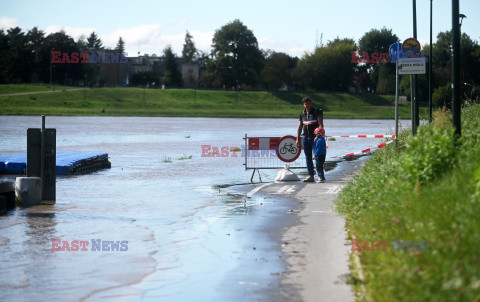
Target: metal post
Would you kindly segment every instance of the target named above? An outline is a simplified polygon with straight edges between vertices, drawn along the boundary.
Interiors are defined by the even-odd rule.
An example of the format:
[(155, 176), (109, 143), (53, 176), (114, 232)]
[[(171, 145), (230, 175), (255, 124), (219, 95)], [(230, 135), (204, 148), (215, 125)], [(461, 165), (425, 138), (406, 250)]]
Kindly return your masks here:
[(410, 75), (410, 86), (411, 94), (410, 92), (411, 100), (411, 119), (412, 135), (415, 135), (416, 133), (415, 125), (414, 120), (415, 113), (414, 110), (414, 97), (413, 80), (413, 75)]
[[(414, 136), (417, 132), (417, 128), (419, 124), (419, 114), (418, 97), (418, 92), (417, 81), (418, 77), (417, 75), (413, 75), (413, 107), (412, 128), (412, 129)], [(417, 26), (416, 5), (416, 0), (413, 0), (413, 31), (414, 39), (417, 39)]]
[(41, 151), (40, 158), (40, 175), (42, 182), (41, 181), (42, 188), (41, 199), (44, 200), (44, 196), (45, 180), (44, 175), (45, 171), (45, 115), (42, 115), (42, 119), (41, 136), (41, 146), (40, 153)]
[(248, 165), (247, 161), (248, 149), (247, 150), (248, 146), (248, 137), (246, 133), (245, 136), (245, 145), (244, 149), (245, 161), (245, 170), (247, 170)]
[(432, 48), (433, 50), (432, 37), (432, 4), (433, 0), (430, 0), (430, 39), (429, 56), (428, 61), (429, 59), (428, 66), (428, 71), (429, 77), (428, 75), (429, 83), (429, 123), (433, 122), (432, 121), (432, 71), (433, 57), (433, 53)]
[(453, 125), (457, 136), (461, 136), (461, 115), (460, 92), (460, 79), (459, 75), (460, 67), (459, 60), (460, 62), (460, 35), (459, 12), (459, 0), (452, 0), (452, 51), (453, 49), (452, 58), (452, 103)]
[[(395, 148), (397, 148), (398, 134), (398, 91), (399, 83), (398, 64), (398, 60), (397, 58), (396, 65), (396, 80), (395, 99), (395, 143)], [(400, 45), (398, 43), (397, 45), (397, 54), (400, 51), (398, 46)]]

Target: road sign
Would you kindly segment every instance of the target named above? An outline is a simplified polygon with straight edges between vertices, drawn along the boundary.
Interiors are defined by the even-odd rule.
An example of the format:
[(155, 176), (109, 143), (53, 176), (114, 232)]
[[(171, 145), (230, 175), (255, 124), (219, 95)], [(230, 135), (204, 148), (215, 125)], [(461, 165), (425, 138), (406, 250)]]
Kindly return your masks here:
[(398, 60), (398, 74), (400, 75), (415, 74), (425, 74), (426, 72), (426, 59), (425, 57), (422, 57), (418, 58), (402, 58)]
[(395, 63), (398, 59), (406, 57), (402, 50), (402, 43), (400, 43), (398, 42), (391, 45), (389, 51), (389, 55), (392, 60), (393, 63)]
[(413, 57), (417, 56), (420, 52), (421, 48), (420, 42), (418, 40), (411, 38), (409, 38), (404, 41), (402, 45), (402, 52), (408, 57)]
[(293, 136), (284, 136), (278, 140), (277, 146), (276, 148), (276, 152), (279, 159), (285, 162), (292, 162), (294, 161), (300, 156), (301, 152), (301, 147), (300, 145), (297, 149), (296, 142), (296, 138)]

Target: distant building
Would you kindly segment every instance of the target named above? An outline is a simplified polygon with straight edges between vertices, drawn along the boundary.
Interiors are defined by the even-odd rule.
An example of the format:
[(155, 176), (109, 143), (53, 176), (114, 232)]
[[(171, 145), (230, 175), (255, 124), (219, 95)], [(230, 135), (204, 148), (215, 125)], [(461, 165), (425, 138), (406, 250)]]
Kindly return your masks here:
[(185, 87), (195, 87), (198, 85), (198, 81), (201, 76), (206, 69), (206, 67), (197, 63), (180, 63), (180, 67), (181, 71), (182, 79)]
[[(152, 72), (162, 76), (164, 71), (164, 58), (146, 54), (138, 57), (127, 57), (127, 62), (123, 63), (108, 63), (96, 62), (90, 57), (89, 59), (91, 64), (95, 66), (96, 73), (95, 80), (95, 84), (98, 86), (126, 86), (130, 84), (130, 80), (134, 74), (144, 72)], [(179, 69), (185, 87), (196, 87), (201, 76), (207, 69), (204, 64), (192, 63), (183, 63), (179, 57), (178, 62)], [(115, 50), (99, 50), (98, 54), (102, 55), (106, 53), (115, 53)]]

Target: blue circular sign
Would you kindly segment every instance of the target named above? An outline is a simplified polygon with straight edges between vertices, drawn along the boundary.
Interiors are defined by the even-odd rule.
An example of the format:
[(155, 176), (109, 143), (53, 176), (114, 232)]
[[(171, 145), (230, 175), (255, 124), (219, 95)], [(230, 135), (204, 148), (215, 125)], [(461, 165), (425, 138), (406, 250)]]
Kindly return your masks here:
[(402, 48), (402, 43), (398, 42), (391, 45), (389, 51), (389, 55), (392, 59), (392, 62), (397, 62), (395, 61), (401, 58), (405, 58), (407, 56), (403, 53)]

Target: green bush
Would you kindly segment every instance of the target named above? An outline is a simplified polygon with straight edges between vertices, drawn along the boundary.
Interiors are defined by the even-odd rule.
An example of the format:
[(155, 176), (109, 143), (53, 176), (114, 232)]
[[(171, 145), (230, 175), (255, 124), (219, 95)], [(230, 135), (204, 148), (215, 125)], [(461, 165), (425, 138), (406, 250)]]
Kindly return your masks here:
[(435, 124), (421, 126), (415, 138), (407, 132), (400, 133), (398, 148), (394, 149), (392, 145), (382, 149), (367, 162), (364, 168), (341, 193), (337, 201), (337, 210), (346, 216), (350, 238), (368, 242), (400, 240), (412, 242), (428, 242), (428, 250), (393, 251), (356, 251), (363, 274), (363, 279), (352, 277), (351, 281), (357, 284), (356, 290), (365, 289), (358, 295), (372, 301), (480, 301), (480, 269), (478, 251), (480, 240), (478, 225), (480, 218), (480, 158), (477, 153), (480, 142), (480, 104), (462, 108), (462, 134), (460, 138), (454, 137), (448, 110), (440, 110), (435, 113)]
[(452, 97), (452, 93), (451, 82), (446, 85), (435, 89), (432, 98), (432, 102), (435, 107), (441, 107), (445, 106), (448, 108), (450, 108)]
[(405, 150), (402, 154), (397, 162), (399, 168), (405, 179), (409, 179), (412, 183), (418, 181), (421, 183), (429, 182), (435, 179), (451, 168), (456, 160), (456, 149), (453, 144), (454, 131), (453, 127), (437, 128), (436, 130), (432, 125), (424, 127), (420, 127), (416, 136), (410, 136), (405, 142)]

